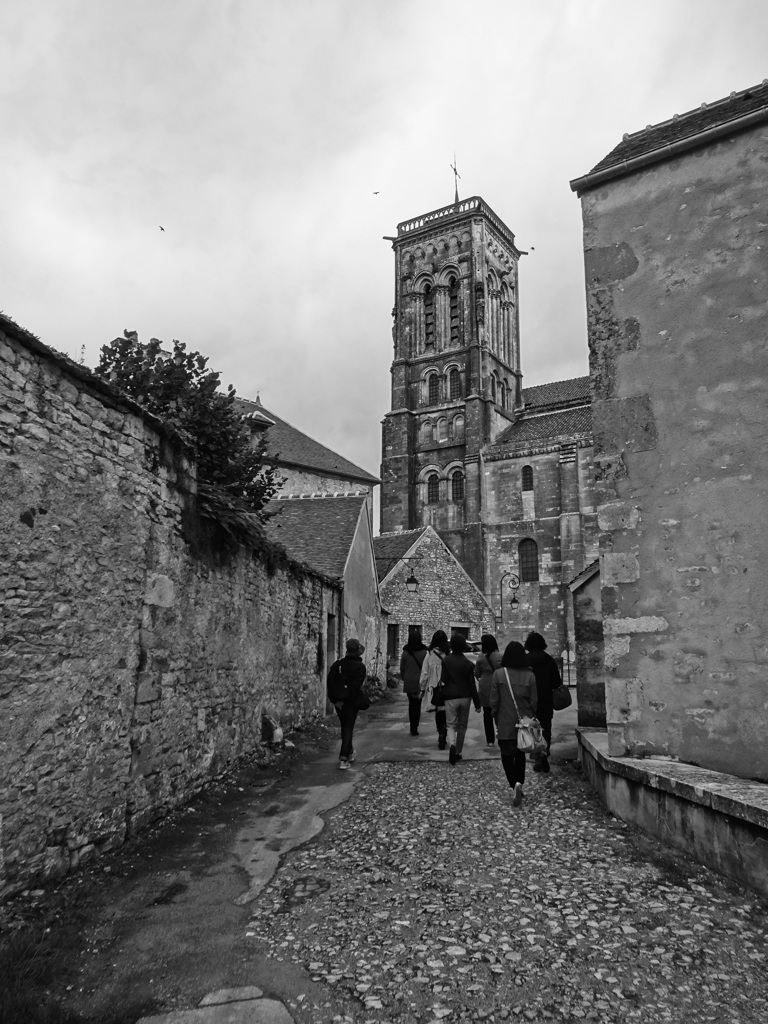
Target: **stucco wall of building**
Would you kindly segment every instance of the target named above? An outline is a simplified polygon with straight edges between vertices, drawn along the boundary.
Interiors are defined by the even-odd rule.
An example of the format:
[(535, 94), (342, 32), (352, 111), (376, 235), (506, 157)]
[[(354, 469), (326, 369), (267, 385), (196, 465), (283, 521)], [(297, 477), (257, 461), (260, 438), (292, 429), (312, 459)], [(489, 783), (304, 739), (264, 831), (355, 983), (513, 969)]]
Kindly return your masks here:
[(0, 652), (0, 897), (37, 878), (64, 873), (94, 854), (115, 846), (130, 832), (186, 800), (207, 781), (262, 746), (262, 713), (291, 727), (324, 711), (324, 681), (321, 664), (327, 614), (340, 614), (338, 589), (317, 577), (283, 568), (270, 573), (248, 548), (225, 552), (193, 514), (194, 468), (159, 424), (23, 333), (0, 332), (0, 591), (3, 595)]
[(344, 638), (356, 637), (366, 647), (364, 659), (369, 674), (384, 680), (385, 667), (384, 663), (385, 649), (382, 645), (382, 625), (375, 564), (373, 553), (369, 511), (366, 507), (361, 514), (359, 526), (351, 545), (344, 577), (343, 601), (345, 625)]
[(601, 563), (602, 611), (604, 615), (607, 719), (611, 755), (660, 754), (743, 777), (768, 780), (768, 746), (764, 741), (768, 719), (768, 594), (766, 514), (767, 501), (768, 377), (766, 282), (768, 267), (768, 129), (763, 125), (598, 186), (582, 196)]

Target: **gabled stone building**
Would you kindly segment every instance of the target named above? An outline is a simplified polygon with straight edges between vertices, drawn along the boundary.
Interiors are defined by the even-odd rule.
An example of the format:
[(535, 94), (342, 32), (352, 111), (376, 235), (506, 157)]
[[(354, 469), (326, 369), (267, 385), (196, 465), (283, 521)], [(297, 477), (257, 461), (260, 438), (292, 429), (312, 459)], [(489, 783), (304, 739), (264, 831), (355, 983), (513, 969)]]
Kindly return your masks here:
[[(434, 527), (495, 610), (501, 639), (519, 639), (532, 627), (547, 635), (552, 653), (558, 656), (572, 638), (569, 580), (597, 556), (597, 539), (592, 480), (592, 436), (589, 381), (586, 377), (523, 389), (519, 324), (518, 250), (513, 233), (480, 197), (474, 197), (399, 224), (391, 243), (396, 257), (391, 409), (383, 420), (381, 531), (387, 533)], [(517, 610), (510, 605), (507, 571), (520, 578)]]

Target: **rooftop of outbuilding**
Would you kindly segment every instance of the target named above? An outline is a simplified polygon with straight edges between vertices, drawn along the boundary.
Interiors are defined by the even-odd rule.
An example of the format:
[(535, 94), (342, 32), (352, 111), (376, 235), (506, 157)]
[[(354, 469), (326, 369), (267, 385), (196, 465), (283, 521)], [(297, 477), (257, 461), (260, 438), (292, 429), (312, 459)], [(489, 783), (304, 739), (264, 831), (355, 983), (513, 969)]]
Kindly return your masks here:
[[(269, 453), (277, 458), (281, 465), (288, 466), (352, 480), (372, 486), (379, 483), (379, 479), (291, 425), (274, 413), (264, 408), (259, 399), (253, 400), (236, 398), (236, 405), (244, 418), (251, 419), (261, 427), (268, 426), (267, 445)], [(271, 425), (265, 422), (265, 418), (272, 421)]]
[(571, 190), (581, 192), (605, 181), (648, 164), (668, 158), (686, 150), (706, 144), (714, 139), (768, 120), (768, 78), (761, 83), (747, 89), (732, 92), (729, 96), (701, 106), (635, 132), (625, 134), (621, 142), (606, 156), (596, 164), (588, 174), (571, 181)]
[(268, 512), (276, 514), (266, 522), (266, 531), (270, 539), (282, 545), (290, 558), (331, 579), (338, 580), (342, 579), (363, 506), (366, 501), (366, 496), (349, 496), (294, 499), (277, 499), (270, 503)]

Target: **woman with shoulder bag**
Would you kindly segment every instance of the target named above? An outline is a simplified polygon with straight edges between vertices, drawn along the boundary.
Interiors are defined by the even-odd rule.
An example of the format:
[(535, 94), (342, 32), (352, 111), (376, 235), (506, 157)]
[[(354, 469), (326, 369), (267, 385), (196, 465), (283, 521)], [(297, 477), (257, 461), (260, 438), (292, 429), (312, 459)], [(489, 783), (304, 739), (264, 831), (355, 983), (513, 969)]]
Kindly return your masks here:
[(435, 712), (435, 722), (438, 735), (438, 749), (446, 749), (447, 734), (445, 702), (440, 683), (443, 659), (450, 651), (447, 635), (443, 630), (437, 630), (433, 635), (421, 669), (420, 686), (423, 697), (423, 705), (428, 712)]
[(409, 706), (409, 717), (410, 735), (415, 736), (419, 735), (418, 730), (421, 712), (422, 692), (420, 683), (422, 666), (427, 653), (427, 648), (422, 642), (420, 630), (409, 626), (409, 634), (408, 643), (404, 646), (400, 664), (400, 674), (403, 681), (403, 692), (408, 696)]
[(517, 725), (521, 719), (527, 717), (534, 718), (537, 710), (537, 696), (536, 679), (528, 664), (525, 650), (522, 644), (513, 641), (506, 646), (499, 669), (494, 672), (491, 683), (490, 703), (496, 723), (502, 766), (509, 784), (514, 792), (512, 803), (515, 807), (520, 806), (523, 796), (523, 786), (525, 779), (525, 755), (517, 748)]
[(490, 634), (483, 634), (480, 639), (482, 652), (475, 665), (474, 673), (477, 680), (478, 693), (482, 710), (486, 741), (487, 745), (495, 745), (495, 733), (493, 713), (490, 704), (490, 697), (491, 683), (494, 671), (501, 666), (502, 657), (495, 637)]

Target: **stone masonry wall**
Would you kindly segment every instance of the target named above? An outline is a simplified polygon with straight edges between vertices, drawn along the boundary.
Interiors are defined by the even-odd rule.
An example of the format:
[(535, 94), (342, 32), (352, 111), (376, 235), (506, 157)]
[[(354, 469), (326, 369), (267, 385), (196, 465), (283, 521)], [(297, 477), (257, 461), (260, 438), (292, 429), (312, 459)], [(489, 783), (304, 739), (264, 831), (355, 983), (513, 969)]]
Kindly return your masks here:
[(34, 879), (65, 873), (89, 856), (119, 844), (127, 834), (189, 798), (205, 782), (260, 747), (263, 712), (291, 727), (324, 711), (324, 688), (319, 656), (327, 614), (339, 614), (338, 590), (318, 578), (280, 570), (271, 576), (246, 548), (226, 556), (191, 512), (195, 472), (157, 421), (117, 397), (102, 383), (3, 319), (0, 331), (0, 592), (3, 596), (0, 647), (0, 899)]
[(768, 164), (765, 157), (768, 128), (763, 124), (597, 187), (582, 197), (600, 549), (607, 723), (611, 756), (667, 755), (717, 771), (768, 781), (768, 641), (768, 598), (766, 512), (768, 505), (768, 403), (766, 280), (768, 269)]

